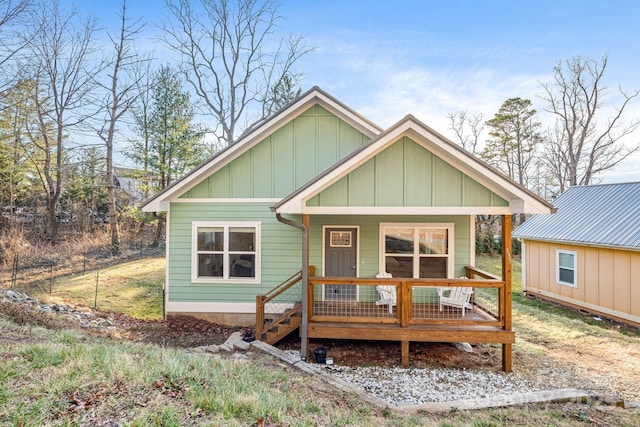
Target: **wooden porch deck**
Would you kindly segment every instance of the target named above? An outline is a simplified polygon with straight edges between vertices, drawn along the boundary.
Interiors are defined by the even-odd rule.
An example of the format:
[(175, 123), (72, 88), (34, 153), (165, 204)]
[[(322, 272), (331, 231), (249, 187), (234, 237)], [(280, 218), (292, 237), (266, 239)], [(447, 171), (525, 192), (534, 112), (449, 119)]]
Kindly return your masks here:
[[(405, 327), (394, 324), (378, 324), (313, 322), (308, 323), (309, 338), (349, 339), (410, 342), (466, 342), (474, 344), (485, 343), (494, 343), (511, 344), (515, 342), (515, 332), (505, 330), (498, 326), (486, 325), (440, 325), (418, 324)], [(408, 353), (404, 364), (406, 355), (402, 355), (403, 365), (408, 365)]]
[[(306, 304), (300, 304), (299, 294), (286, 296), (293, 288), (303, 290), (301, 273), (294, 275), (269, 295), (257, 297), (257, 308), (256, 336), (275, 336), (280, 327), (285, 331), (291, 317), (285, 312), (278, 318), (264, 326), (264, 308), (268, 302), (275, 306), (278, 299), (293, 301), (291, 313), (302, 314), (300, 325), (302, 338), (347, 339), (390, 341), (398, 341), (401, 345), (400, 359), (403, 366), (409, 366), (409, 342), (443, 342), (498, 343), (503, 345), (503, 370), (511, 371), (511, 347), (515, 340), (515, 332), (511, 330), (511, 299), (509, 282), (471, 267), (467, 267), (468, 278), (454, 279), (361, 278), (309, 276), (306, 288)], [(463, 287), (472, 289), (471, 308), (466, 307), (464, 316), (460, 308), (445, 306), (440, 309), (438, 288), (450, 288)], [(328, 300), (324, 298), (325, 285), (352, 286), (356, 291), (344, 293), (351, 296), (356, 295), (357, 300)], [(395, 288), (396, 300), (390, 312), (387, 304), (376, 304), (376, 290), (379, 285)]]

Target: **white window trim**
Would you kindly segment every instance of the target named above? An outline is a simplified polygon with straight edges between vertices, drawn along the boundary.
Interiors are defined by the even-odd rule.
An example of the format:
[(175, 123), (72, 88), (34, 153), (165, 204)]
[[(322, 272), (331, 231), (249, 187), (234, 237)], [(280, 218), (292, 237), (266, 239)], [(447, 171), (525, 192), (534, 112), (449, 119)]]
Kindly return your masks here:
[[(556, 283), (560, 285), (568, 286), (573, 288), (577, 288), (578, 279), (577, 262), (578, 262), (577, 251), (572, 251), (560, 249), (556, 249)], [(574, 279), (574, 283), (565, 282), (560, 280), (560, 254), (573, 255), (573, 265)], [(561, 267), (566, 269), (568, 267)]]
[[(398, 227), (427, 228), (435, 228), (439, 229), (446, 228), (448, 231), (447, 278), (454, 278), (455, 258), (455, 248), (454, 223), (379, 223), (379, 272), (385, 271), (385, 238), (384, 229), (387, 227)], [(417, 248), (414, 251), (414, 279), (417, 273), (419, 276), (419, 268), (416, 268), (415, 263), (420, 263), (416, 256)]]
[[(193, 221), (192, 226), (191, 275), (191, 283), (226, 284), (261, 284), (261, 222), (225, 221)], [(197, 235), (198, 229), (204, 227), (223, 227), (226, 233), (229, 228), (234, 227), (251, 227), (255, 228), (255, 278), (229, 278), (207, 277), (198, 277)], [(228, 239), (225, 239), (225, 245), (228, 245)], [(227, 267), (224, 271), (230, 271)], [(229, 250), (225, 248), (225, 253)]]

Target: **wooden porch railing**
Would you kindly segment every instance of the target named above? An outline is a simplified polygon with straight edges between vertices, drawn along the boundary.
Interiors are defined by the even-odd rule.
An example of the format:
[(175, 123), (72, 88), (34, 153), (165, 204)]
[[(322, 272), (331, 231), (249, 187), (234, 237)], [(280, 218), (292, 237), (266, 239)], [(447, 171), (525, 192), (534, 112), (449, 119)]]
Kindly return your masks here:
[[(487, 325), (505, 327), (505, 282), (490, 274), (471, 267), (467, 267), (468, 278), (454, 279), (365, 278), (341, 277), (309, 277), (308, 317), (310, 321), (341, 323), (365, 323), (396, 324), (403, 328), (418, 324), (429, 325)], [(474, 311), (463, 316), (461, 311), (442, 313), (436, 289), (453, 287), (471, 287), (474, 291), (471, 302)], [(365, 296), (350, 305), (341, 304), (349, 301), (329, 301), (321, 296), (321, 285), (357, 286)], [(390, 313), (372, 306), (377, 298), (377, 292), (374, 288), (379, 285), (396, 287), (396, 308)], [(436, 306), (429, 311), (425, 306)]]
[[(455, 279), (371, 278), (337, 277), (309, 277), (307, 308), (309, 338), (331, 338), (400, 341), (402, 366), (409, 366), (409, 341), (438, 342), (501, 343), (503, 347), (503, 370), (511, 371), (511, 346), (515, 339), (515, 334), (511, 329), (511, 318), (508, 282), (474, 267), (466, 267), (467, 277)], [(446, 306), (443, 297), (445, 288), (461, 288), (472, 288), (471, 300), (466, 302), (464, 314), (461, 306)], [(390, 309), (383, 295), (384, 288), (377, 291), (377, 285), (395, 288), (395, 302)], [(323, 285), (331, 285), (331, 294), (323, 295), (327, 288)], [(347, 287), (356, 287), (355, 292)], [(348, 288), (337, 288), (337, 284)]]
[[(261, 339), (264, 333), (265, 317), (265, 309), (267, 304), (274, 300), (295, 285), (301, 282), (302, 276), (302, 271), (299, 271), (263, 295), (256, 295), (256, 328), (255, 335), (257, 339)], [(275, 326), (278, 322), (282, 322), (286, 316), (284, 316), (285, 311), (283, 308), (283, 315), (273, 321), (271, 325)]]

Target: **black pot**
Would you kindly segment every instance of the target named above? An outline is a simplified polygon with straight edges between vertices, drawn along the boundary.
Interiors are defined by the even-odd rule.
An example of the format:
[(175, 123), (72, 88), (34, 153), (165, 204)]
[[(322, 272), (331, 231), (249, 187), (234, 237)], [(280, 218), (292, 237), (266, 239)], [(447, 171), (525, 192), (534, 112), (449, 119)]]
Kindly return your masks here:
[(326, 359), (327, 349), (323, 347), (319, 347), (314, 350), (314, 356), (316, 363), (322, 364), (326, 364)]

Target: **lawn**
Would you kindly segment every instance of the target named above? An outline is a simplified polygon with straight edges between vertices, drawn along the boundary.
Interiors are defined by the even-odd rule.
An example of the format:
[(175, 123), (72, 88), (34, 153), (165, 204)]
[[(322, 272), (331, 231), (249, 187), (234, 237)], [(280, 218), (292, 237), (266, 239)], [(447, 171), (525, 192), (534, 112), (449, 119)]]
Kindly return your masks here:
[(165, 257), (154, 257), (120, 263), (98, 270), (91, 271), (84, 274), (70, 275), (56, 278), (51, 285), (51, 293), (48, 285), (42, 286), (30, 286), (27, 292), (31, 295), (39, 298), (46, 302), (70, 302), (88, 307), (94, 307), (103, 311), (122, 313), (132, 316), (145, 319), (161, 319), (163, 315), (163, 286), (165, 278)]
[[(104, 425), (110, 422), (130, 426), (168, 426), (191, 425), (232, 426), (270, 425), (263, 421), (271, 418), (274, 426), (459, 426), (545, 425), (564, 426), (585, 425), (639, 425), (640, 410), (576, 403), (547, 404), (436, 414), (405, 414), (372, 406), (357, 395), (335, 389), (265, 355), (253, 352), (245, 358), (193, 354), (188, 351), (87, 335), (75, 329), (49, 329), (14, 322), (8, 314), (7, 303), (0, 304), (0, 425)], [(599, 321), (572, 310), (522, 297), (518, 263), (514, 262), (514, 325), (518, 339), (514, 347), (514, 375), (533, 375), (543, 382), (556, 383), (559, 375), (567, 375), (568, 386), (579, 388), (594, 383), (619, 392), (630, 398), (639, 395), (640, 362), (636, 354), (640, 345), (640, 331), (611, 322)], [(94, 305), (96, 278), (98, 282), (98, 308), (150, 318), (160, 317), (164, 258), (151, 258), (121, 264), (84, 275), (55, 278), (51, 299), (80, 301), (89, 307)], [(476, 264), (483, 270), (499, 274), (501, 260), (479, 257)]]

